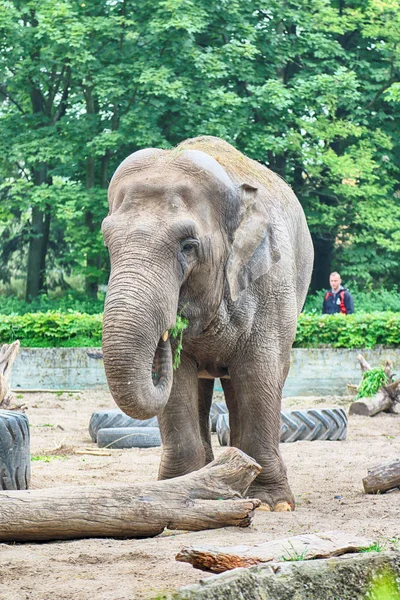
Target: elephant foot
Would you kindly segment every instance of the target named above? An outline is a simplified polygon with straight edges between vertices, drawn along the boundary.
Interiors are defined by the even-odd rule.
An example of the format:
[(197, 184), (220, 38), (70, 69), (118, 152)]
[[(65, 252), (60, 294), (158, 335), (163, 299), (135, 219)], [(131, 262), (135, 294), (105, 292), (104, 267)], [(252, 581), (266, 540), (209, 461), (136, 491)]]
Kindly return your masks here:
[(158, 479), (161, 480), (179, 477), (200, 469), (204, 467), (206, 463), (206, 457), (203, 447), (198, 452), (185, 454), (173, 452), (164, 451), (161, 458), (158, 475)]
[(282, 488), (268, 488), (257, 486), (251, 486), (246, 495), (251, 498), (258, 498), (263, 502), (258, 509), (268, 512), (292, 512), (295, 508), (295, 503), (294, 498), (289, 486)]

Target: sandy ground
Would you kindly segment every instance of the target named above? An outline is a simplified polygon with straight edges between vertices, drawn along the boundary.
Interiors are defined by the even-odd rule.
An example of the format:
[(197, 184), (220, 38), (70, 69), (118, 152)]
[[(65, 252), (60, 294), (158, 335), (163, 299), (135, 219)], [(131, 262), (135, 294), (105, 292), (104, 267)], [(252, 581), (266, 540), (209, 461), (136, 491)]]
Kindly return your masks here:
[[(386, 545), (390, 539), (400, 538), (400, 490), (382, 495), (368, 496), (363, 493), (362, 480), (370, 467), (398, 459), (400, 455), (400, 415), (382, 414), (372, 418), (350, 417), (347, 441), (337, 442), (301, 442), (280, 445), (288, 469), (289, 479), (297, 501), (296, 511), (292, 513), (268, 513), (257, 510), (252, 525), (247, 528), (228, 528), (192, 533), (170, 533), (156, 538), (136, 540), (95, 539), (33, 544), (0, 544), (0, 600), (142, 600), (162, 597), (163, 593), (211, 576), (175, 559), (176, 553), (184, 546), (197, 544), (222, 545), (254, 544), (307, 532), (316, 532), (337, 529), (347, 532), (363, 534)], [(32, 488), (126, 482), (148, 482), (156, 479), (160, 448), (113, 450), (111, 456), (103, 457), (73, 454), (74, 450), (94, 446), (88, 434), (88, 422), (93, 411), (115, 406), (107, 392), (85, 392), (81, 394), (26, 394), (15, 403), (26, 402), (31, 428)], [(285, 398), (283, 408), (346, 405), (345, 398)], [(223, 451), (213, 433), (216, 457)], [(58, 450), (60, 446), (67, 447), (67, 452)]]

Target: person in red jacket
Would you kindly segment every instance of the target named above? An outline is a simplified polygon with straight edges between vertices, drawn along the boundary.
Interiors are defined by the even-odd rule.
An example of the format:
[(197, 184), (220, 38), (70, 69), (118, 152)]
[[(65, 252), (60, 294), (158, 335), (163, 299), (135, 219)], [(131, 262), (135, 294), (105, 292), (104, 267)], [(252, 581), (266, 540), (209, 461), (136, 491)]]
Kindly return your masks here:
[(354, 313), (354, 301), (349, 291), (341, 285), (341, 278), (338, 272), (332, 272), (329, 280), (331, 288), (325, 295), (323, 302), (322, 313), (325, 314), (332, 314), (337, 313), (350, 314)]

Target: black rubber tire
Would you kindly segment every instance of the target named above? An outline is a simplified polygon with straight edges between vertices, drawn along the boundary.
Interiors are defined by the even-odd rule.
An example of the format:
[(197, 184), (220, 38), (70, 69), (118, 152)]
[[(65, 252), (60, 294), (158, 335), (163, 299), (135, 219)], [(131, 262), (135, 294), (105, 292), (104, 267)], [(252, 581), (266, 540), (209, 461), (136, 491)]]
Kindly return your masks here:
[[(348, 418), (344, 409), (336, 407), (333, 408), (281, 411), (280, 443), (289, 443), (299, 441), (341, 441), (346, 439), (347, 432)], [(229, 445), (229, 439), (230, 431), (228, 414), (223, 414), (218, 416), (216, 430), (219, 442), (221, 446), (225, 446)]]
[(92, 415), (89, 424), (89, 433), (93, 442), (97, 442), (97, 434), (100, 429), (135, 427), (158, 427), (158, 423), (157, 416), (146, 420), (142, 420), (131, 418), (119, 409), (112, 409), (95, 412)]
[(219, 415), (222, 414), (228, 413), (228, 410), (226, 405), (225, 402), (213, 402), (211, 405), (210, 412), (211, 430), (212, 432), (216, 432), (216, 428), (217, 420)]
[(320, 440), (333, 441), (340, 441), (346, 439), (347, 431), (348, 418), (344, 409), (335, 407), (333, 408), (283, 411), (281, 411), (281, 432), (280, 441), (287, 443), (303, 440), (310, 441)]
[(100, 429), (97, 433), (97, 443), (100, 448), (120, 449), (133, 448), (144, 448), (157, 447), (161, 445), (160, 431), (158, 427), (124, 427), (122, 428), (114, 428)]
[(31, 469), (30, 456), (30, 440), (29, 421), (25, 414), (13, 411), (4, 410), (0, 410), (0, 490), (21, 490), (28, 489), (30, 482)]

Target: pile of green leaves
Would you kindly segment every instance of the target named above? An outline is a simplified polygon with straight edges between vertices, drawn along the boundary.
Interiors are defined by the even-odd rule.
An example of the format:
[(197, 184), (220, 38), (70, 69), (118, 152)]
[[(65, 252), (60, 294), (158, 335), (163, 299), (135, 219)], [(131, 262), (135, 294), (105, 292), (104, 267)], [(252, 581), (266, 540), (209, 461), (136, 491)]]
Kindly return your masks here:
[[(300, 314), (294, 347), (313, 348), (325, 347), (344, 348), (372, 348), (378, 345), (389, 346), (400, 346), (400, 313), (383, 312), (374, 314), (330, 315)], [(71, 311), (64, 313), (56, 311), (49, 311), (45, 313), (29, 313), (22, 315), (0, 315), (0, 344), (12, 342), (19, 338), (23, 347), (70, 347), (101, 346), (102, 326), (102, 314), (92, 315)], [(189, 326), (186, 317), (178, 315), (175, 326), (169, 331), (170, 335), (177, 343), (174, 355), (174, 368), (180, 365), (183, 331)]]
[(388, 378), (385, 372), (383, 367), (377, 367), (363, 373), (362, 380), (358, 388), (356, 399), (361, 398), (373, 396), (377, 393), (380, 388), (388, 382)]
[(175, 325), (169, 332), (171, 337), (172, 338), (177, 340), (177, 345), (174, 351), (173, 368), (176, 369), (179, 367), (181, 360), (182, 343), (183, 335), (184, 330), (188, 327), (189, 322), (188, 319), (183, 316), (178, 314)]

